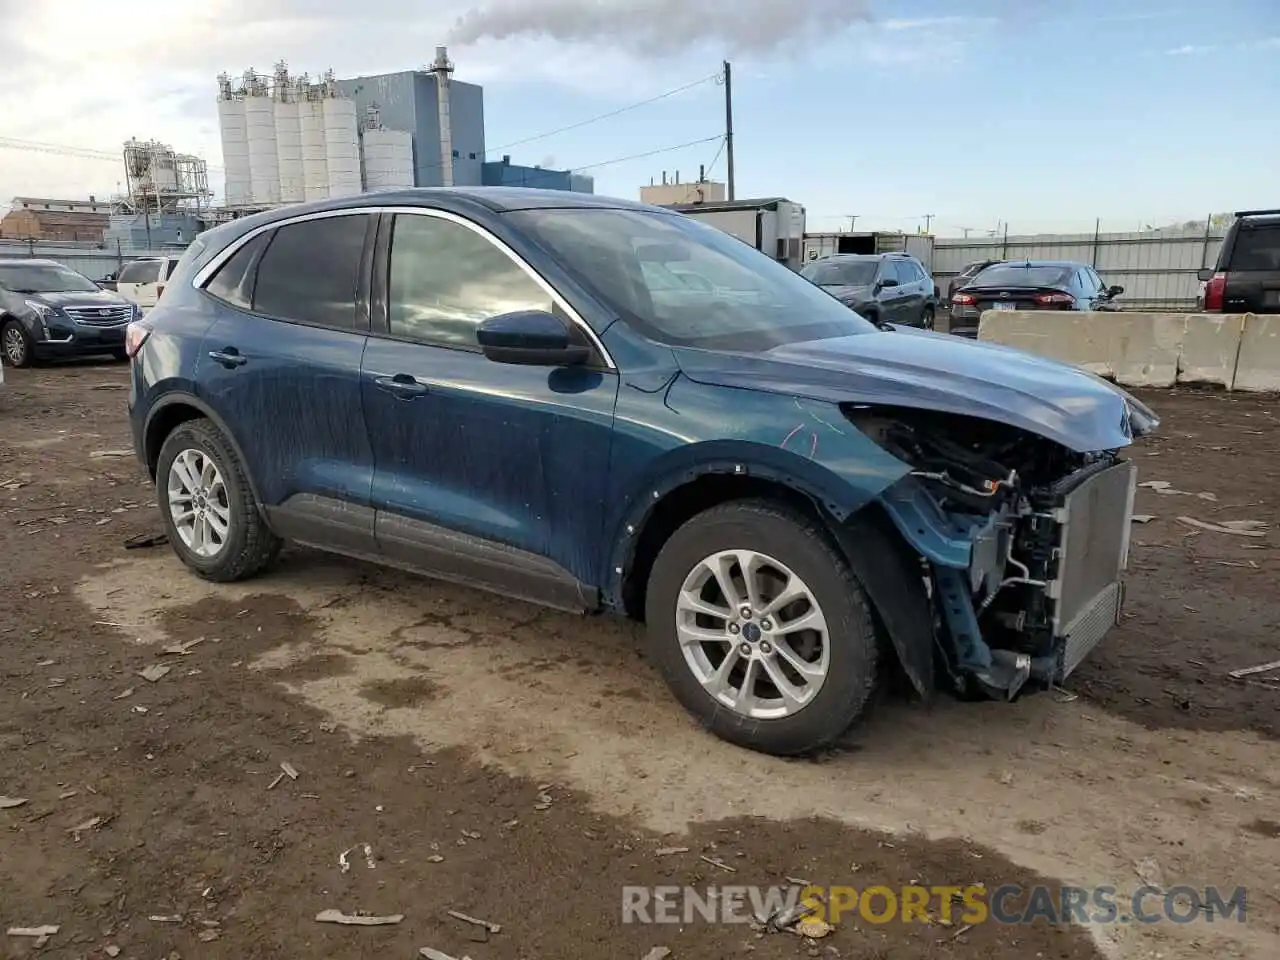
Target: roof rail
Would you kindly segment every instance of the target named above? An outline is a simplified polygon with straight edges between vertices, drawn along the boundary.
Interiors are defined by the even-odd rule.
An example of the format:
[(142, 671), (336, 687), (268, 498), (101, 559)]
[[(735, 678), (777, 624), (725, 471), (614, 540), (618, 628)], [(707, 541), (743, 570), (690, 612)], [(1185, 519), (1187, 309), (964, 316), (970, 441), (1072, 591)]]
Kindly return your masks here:
[(1233, 214), (1237, 218), (1252, 216), (1280, 216), (1280, 209), (1262, 209), (1258, 210), (1254, 210), (1240, 211)]

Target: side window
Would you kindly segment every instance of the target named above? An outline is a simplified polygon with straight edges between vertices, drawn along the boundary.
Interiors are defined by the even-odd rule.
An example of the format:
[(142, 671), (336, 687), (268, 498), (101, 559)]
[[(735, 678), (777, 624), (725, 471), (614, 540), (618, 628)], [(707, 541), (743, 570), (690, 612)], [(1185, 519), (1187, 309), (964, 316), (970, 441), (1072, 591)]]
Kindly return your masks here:
[(909, 282), (909, 278), (907, 274), (903, 269), (903, 265), (900, 261), (892, 260), (886, 260), (884, 263), (884, 271), (883, 276), (887, 279), (897, 279), (899, 285), (904, 285)]
[(388, 297), (390, 334), (437, 346), (476, 349), (476, 327), (490, 317), (521, 310), (553, 310), (552, 297), (508, 256), (485, 237), (455, 222), (423, 215), (399, 215), (395, 218), (391, 242)]
[(253, 298), (253, 311), (267, 316), (347, 330), (356, 328), (356, 300), (362, 256), (367, 230), (372, 217), (366, 214), (329, 217), (285, 225), (276, 230), (259, 264)]
[(267, 231), (247, 242), (217, 271), (205, 287), (207, 293), (235, 307), (247, 311), (252, 309), (254, 268), (271, 237), (271, 232)]
[(905, 269), (912, 283), (917, 283), (923, 281), (925, 277), (924, 273), (919, 264), (914, 261), (900, 261), (900, 269)]
[(1090, 293), (1096, 293), (1105, 290), (1106, 286), (1096, 272), (1091, 268), (1087, 268), (1085, 273), (1088, 284), (1087, 288)]

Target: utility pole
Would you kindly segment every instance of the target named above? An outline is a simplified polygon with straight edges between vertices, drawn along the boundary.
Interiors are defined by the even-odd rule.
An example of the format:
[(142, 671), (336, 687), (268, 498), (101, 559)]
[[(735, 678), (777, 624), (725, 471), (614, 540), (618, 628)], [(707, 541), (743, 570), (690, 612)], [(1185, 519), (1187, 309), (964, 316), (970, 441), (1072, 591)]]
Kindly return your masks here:
[(849, 217), (849, 232), (851, 233), (855, 232), (856, 220), (858, 219), (858, 215), (845, 215)]
[(927, 214), (923, 216), (925, 222), (924, 229), (924, 233), (927, 234), (930, 229), (932, 220), (936, 217), (932, 214)]
[(735, 182), (735, 171), (732, 92), (732, 73), (730, 61), (724, 60), (723, 65), (723, 80), (725, 91), (725, 142), (727, 162), (727, 197), (730, 202), (736, 199)]

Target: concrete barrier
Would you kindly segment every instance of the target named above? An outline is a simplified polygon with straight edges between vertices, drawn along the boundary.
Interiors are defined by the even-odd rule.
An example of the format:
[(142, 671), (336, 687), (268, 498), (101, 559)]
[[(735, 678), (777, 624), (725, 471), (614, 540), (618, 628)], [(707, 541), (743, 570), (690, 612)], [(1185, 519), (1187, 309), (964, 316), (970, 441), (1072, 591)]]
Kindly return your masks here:
[(1245, 321), (1238, 354), (1234, 385), (1235, 389), (1250, 391), (1280, 391), (1280, 315), (1248, 315)]
[(1280, 391), (1280, 316), (1108, 312), (986, 311), (980, 320), (979, 339), (998, 343), (1081, 367), (1128, 387), (1168, 387), (1177, 384), (1206, 384), (1251, 391)]

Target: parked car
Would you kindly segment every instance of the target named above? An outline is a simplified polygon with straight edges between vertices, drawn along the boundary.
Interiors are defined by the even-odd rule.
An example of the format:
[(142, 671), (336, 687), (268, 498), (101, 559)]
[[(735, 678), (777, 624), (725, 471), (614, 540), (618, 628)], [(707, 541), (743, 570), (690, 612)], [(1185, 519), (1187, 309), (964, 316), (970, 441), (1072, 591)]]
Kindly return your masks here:
[(58, 262), (45, 259), (0, 259), (0, 345), (4, 360), (16, 367), (28, 366), (37, 360), (101, 354), (110, 354), (125, 360), (125, 334), (128, 323), (139, 316), (137, 309), (125, 300)]
[(1005, 261), (986, 267), (953, 295), (949, 332), (961, 336), (976, 338), (982, 312), (989, 310), (1048, 310), (1117, 311), (1123, 309), (1116, 299), (1125, 291), (1122, 286), (1107, 286), (1090, 265), (1071, 261), (1028, 261)]
[(1003, 262), (997, 259), (986, 259), (974, 261), (965, 265), (959, 273), (949, 281), (947, 293), (947, 304), (950, 305), (957, 290), (963, 287), (975, 277), (981, 271), (994, 264)]
[(1280, 314), (1280, 210), (1240, 211), (1226, 233), (1214, 270), (1200, 270), (1199, 279), (1203, 284), (1202, 297), (1197, 303), (1207, 312)]
[(115, 289), (124, 297), (139, 306), (144, 313), (153, 308), (163, 293), (165, 286), (181, 257), (173, 256), (135, 260), (123, 266), (115, 279)]
[[(280, 208), (210, 229), (193, 244), (153, 312), (130, 326), (130, 413), (137, 453), (155, 484), (166, 533), (179, 559), (209, 581), (241, 581), (269, 566), (287, 539), (582, 614), (613, 611), (646, 621), (651, 658), (680, 702), (721, 738), (773, 754), (803, 754), (833, 741), (861, 714), (888, 659), (927, 697), (940, 685), (1006, 699), (1025, 688), (1061, 682), (1118, 619), (1135, 475), (1121, 451), (1158, 422), (1151, 410), (1118, 388), (1069, 365), (922, 331), (882, 331), (783, 265), (712, 226), (663, 208), (583, 194), (512, 188), (456, 188), (379, 193)], [(655, 297), (646, 263), (714, 279), (711, 288)]]
[(872, 323), (889, 323), (933, 329), (938, 301), (936, 287), (920, 262), (913, 256), (901, 252), (870, 255), (834, 255), (805, 265), (799, 273), (837, 298)]

